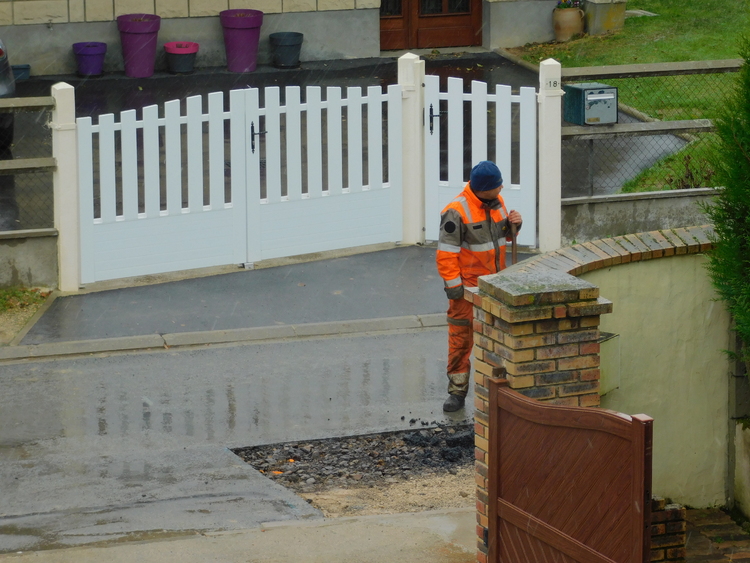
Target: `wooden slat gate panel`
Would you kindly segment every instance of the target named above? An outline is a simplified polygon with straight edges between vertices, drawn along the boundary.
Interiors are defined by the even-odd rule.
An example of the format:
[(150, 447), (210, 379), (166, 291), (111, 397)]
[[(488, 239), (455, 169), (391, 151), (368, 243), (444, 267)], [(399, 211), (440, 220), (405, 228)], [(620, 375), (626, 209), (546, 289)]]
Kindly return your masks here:
[(509, 563), (576, 562), (586, 563), (643, 562), (650, 560), (650, 522), (652, 419), (644, 415), (630, 416), (601, 409), (551, 405), (531, 400), (509, 389), (505, 380), (491, 382), (490, 390), (489, 513), (489, 561)]

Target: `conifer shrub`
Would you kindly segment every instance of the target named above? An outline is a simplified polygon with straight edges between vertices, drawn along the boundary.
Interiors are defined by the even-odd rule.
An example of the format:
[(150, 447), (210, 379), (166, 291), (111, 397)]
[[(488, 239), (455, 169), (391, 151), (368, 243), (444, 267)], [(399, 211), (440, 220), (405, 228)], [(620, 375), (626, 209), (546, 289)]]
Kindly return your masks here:
[(709, 253), (708, 270), (714, 286), (733, 317), (741, 344), (739, 355), (746, 365), (750, 367), (750, 38), (744, 37), (741, 43), (740, 54), (744, 61), (731, 94), (726, 99), (714, 121), (718, 138), (718, 149), (713, 157), (714, 179), (718, 189), (718, 196), (704, 210), (714, 226), (714, 249)]

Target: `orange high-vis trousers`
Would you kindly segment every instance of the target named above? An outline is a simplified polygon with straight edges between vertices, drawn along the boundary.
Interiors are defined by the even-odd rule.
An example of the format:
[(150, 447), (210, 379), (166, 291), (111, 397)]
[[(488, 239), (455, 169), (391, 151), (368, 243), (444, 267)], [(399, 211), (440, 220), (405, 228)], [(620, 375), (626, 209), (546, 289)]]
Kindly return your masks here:
[(465, 397), (468, 392), (470, 373), (470, 357), (473, 346), (473, 329), (472, 325), (473, 313), (473, 304), (463, 299), (449, 300), (449, 306), (447, 314), (448, 319), (448, 356), (447, 375), (449, 380), (448, 393)]

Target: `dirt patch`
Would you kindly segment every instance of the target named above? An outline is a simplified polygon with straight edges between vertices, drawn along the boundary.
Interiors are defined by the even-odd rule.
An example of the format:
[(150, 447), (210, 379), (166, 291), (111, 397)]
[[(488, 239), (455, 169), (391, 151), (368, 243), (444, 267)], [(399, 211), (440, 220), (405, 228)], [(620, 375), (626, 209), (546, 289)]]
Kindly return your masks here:
[(368, 487), (336, 488), (324, 491), (299, 494), (328, 517), (415, 512), (452, 508), (469, 508), (475, 505), (475, 488), (474, 469), (473, 465), (463, 467), (454, 474), (449, 473), (412, 477), (404, 481), (374, 485)]
[(290, 443), (239, 449), (234, 452), (258, 470), (280, 484), (294, 491), (329, 517), (408, 512), (475, 506), (474, 435), (472, 425), (460, 425), (333, 439)]
[(8, 345), (25, 326), (43, 304), (41, 303), (37, 303), (22, 307), (14, 308), (0, 312), (0, 345)]

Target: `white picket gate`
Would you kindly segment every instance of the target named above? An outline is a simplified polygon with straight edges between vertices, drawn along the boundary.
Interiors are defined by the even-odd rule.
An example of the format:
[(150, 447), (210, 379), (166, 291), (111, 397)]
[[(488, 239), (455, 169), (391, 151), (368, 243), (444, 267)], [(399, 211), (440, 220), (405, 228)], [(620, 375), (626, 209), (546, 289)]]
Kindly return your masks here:
[(536, 245), (536, 97), (534, 88), (523, 88), (515, 95), (509, 86), (497, 85), (495, 93), (488, 93), (487, 83), (472, 82), (470, 93), (463, 93), (463, 80), (449, 77), (447, 92), (440, 92), (438, 76), (425, 76), (424, 81), (424, 149), (403, 162), (404, 123), (419, 123), (401, 111), (407, 88), (395, 83), (383, 91), (378, 85), (367, 88), (307, 87), (304, 92), (298, 87), (235, 90), (230, 93), (227, 111), (223, 92), (209, 94), (205, 104), (200, 96), (144, 108), (140, 117), (133, 110), (122, 112), (118, 122), (113, 114), (77, 120), (80, 235), (80, 283), (224, 265), (253, 263), (263, 260), (403, 240), (404, 222), (418, 220), (404, 213), (403, 178), (407, 167), (424, 171), (424, 185), (409, 185), (408, 190), (424, 190), (424, 239), (437, 240), (440, 210), (464, 187), (471, 165), (482, 159), (495, 159), (504, 174), (506, 207), (520, 211), (525, 219), (518, 243), (532, 247)]
[[(146, 107), (140, 120), (134, 110), (122, 112), (118, 123), (113, 114), (102, 115), (95, 125), (90, 117), (77, 119), (80, 204), (81, 283), (220, 265), (250, 263), (265, 259), (401, 240), (401, 88), (392, 84), (384, 94), (380, 87), (370, 87), (364, 97), (360, 88), (349, 88), (344, 99), (339, 88), (327, 88), (324, 101), (320, 87), (307, 87), (303, 103), (299, 86), (286, 88), (284, 106), (277, 87), (264, 89), (265, 107), (260, 107), (258, 89), (230, 91), (228, 112), (221, 92), (208, 95), (208, 112), (203, 112), (201, 96), (187, 98), (184, 115), (177, 100), (165, 103), (162, 116), (157, 106)], [(223, 131), (229, 122), (228, 140)]]
[[(537, 191), (536, 187), (537, 139), (537, 102), (535, 88), (521, 88), (518, 95), (512, 94), (510, 85), (497, 85), (495, 93), (488, 93), (487, 83), (472, 80), (470, 93), (464, 93), (462, 78), (448, 78), (446, 92), (439, 92), (439, 76), (425, 76), (424, 127), (425, 162), (425, 215), (428, 219), (425, 226), (427, 240), (437, 240), (439, 233), (439, 213), (465, 186), (471, 166), (482, 160), (492, 160), (498, 164), (504, 179), (504, 188), (501, 194), (508, 210), (515, 209), (522, 214), (524, 221), (518, 239), (519, 244), (531, 247), (536, 247)], [(465, 125), (465, 112), (469, 114), (470, 130)], [(517, 147), (513, 147), (513, 139), (517, 139)]]

